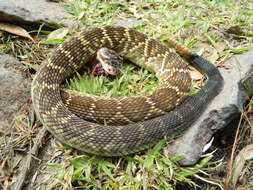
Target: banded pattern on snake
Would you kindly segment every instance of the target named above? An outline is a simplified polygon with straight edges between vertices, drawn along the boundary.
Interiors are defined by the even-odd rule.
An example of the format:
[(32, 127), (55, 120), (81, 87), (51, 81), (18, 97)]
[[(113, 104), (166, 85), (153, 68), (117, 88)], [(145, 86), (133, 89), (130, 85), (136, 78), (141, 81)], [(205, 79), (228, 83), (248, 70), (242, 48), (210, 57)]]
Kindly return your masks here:
[[(187, 62), (178, 55), (173, 48), (169, 48), (164, 46), (156, 40), (148, 38), (147, 36), (134, 30), (121, 27), (116, 27), (109, 26), (102, 28), (95, 28), (81, 33), (59, 46), (54, 52), (43, 64), (33, 80), (32, 87), (32, 97), (35, 111), (40, 120), (48, 129), (52, 133), (60, 140), (65, 143), (80, 150), (90, 153), (107, 156), (116, 156), (128, 154), (142, 150), (152, 145), (162, 139), (188, 127), (196, 119), (207, 104), (220, 90), (222, 85), (222, 78), (215, 67), (199, 56), (188, 53), (184, 56), (196, 67), (207, 74), (209, 79), (205, 86), (196, 94), (186, 99), (186, 95), (189, 90), (191, 81), (189, 76)], [(90, 59), (101, 47), (106, 47), (114, 50), (124, 57), (130, 60), (138, 65), (155, 72), (159, 80), (160, 86), (153, 93), (143, 96), (124, 98), (120, 100), (109, 100), (90, 98), (86, 95), (86, 111), (83, 118), (78, 117), (78, 111), (74, 115), (67, 106), (72, 100), (67, 97), (64, 105), (60, 88), (61, 83), (69, 76), (71, 75)], [(101, 121), (100, 117), (111, 119), (112, 123), (121, 119), (122, 123), (126, 121), (130, 123), (144, 119), (148, 119), (134, 124), (111, 126), (104, 126), (93, 121)], [(103, 115), (106, 112), (104, 108), (106, 101), (115, 101), (116, 108)], [(130, 107), (129, 112), (133, 116), (129, 122), (128, 118), (131, 116), (125, 114)], [(179, 45), (173, 43), (173, 47), (180, 51)], [(95, 113), (100, 113), (98, 118), (94, 117)], [(110, 107), (111, 103), (106, 106)]]

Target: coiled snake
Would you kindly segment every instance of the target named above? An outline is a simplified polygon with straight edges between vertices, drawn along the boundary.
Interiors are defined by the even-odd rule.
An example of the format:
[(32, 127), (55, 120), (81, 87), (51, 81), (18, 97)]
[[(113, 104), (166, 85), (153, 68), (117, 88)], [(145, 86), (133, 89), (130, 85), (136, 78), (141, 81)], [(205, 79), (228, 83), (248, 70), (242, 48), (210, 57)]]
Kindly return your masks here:
[[(60, 45), (46, 61), (42, 64), (33, 81), (32, 86), (32, 98), (35, 111), (38, 117), (51, 133), (61, 141), (69, 145), (82, 151), (99, 155), (110, 156), (116, 156), (128, 154), (142, 150), (149, 147), (164, 138), (174, 134), (190, 126), (193, 121), (199, 116), (207, 104), (221, 89), (223, 80), (218, 70), (211, 64), (201, 57), (190, 53), (174, 43), (173, 47), (196, 67), (206, 74), (209, 79), (203, 88), (196, 94), (190, 97), (186, 98), (191, 82), (188, 71), (188, 63), (178, 55), (173, 48), (165, 47), (156, 40), (149, 38), (145, 35), (128, 28), (107, 26), (107, 27), (91, 29), (83, 32)], [(63, 81), (77, 70), (91, 58), (101, 47), (106, 47), (114, 50), (124, 57), (130, 60), (138, 65), (155, 72), (159, 80), (159, 88), (150, 94), (119, 99), (120, 100), (100, 98), (86, 95), (76, 95), (78, 100), (75, 100), (65, 92), (60, 90), (60, 86)], [(101, 124), (105, 119), (114, 125), (105, 126)], [(85, 109), (78, 106), (81, 101)]]

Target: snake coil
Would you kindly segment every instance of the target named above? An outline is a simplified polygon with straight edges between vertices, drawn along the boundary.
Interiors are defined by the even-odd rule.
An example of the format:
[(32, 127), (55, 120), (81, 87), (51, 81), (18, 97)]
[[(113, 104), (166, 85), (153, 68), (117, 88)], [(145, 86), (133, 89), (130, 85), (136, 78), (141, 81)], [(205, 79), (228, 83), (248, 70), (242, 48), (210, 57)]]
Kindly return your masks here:
[[(59, 46), (54, 52), (43, 64), (33, 80), (32, 87), (32, 98), (35, 111), (38, 117), (51, 133), (62, 142), (85, 152), (107, 156), (118, 156), (133, 153), (149, 147), (164, 138), (172, 135), (189, 127), (192, 123), (203, 111), (208, 103), (218, 94), (222, 87), (223, 80), (217, 68), (200, 56), (181, 50), (184, 54), (185, 59), (207, 76), (208, 80), (202, 89), (197, 93), (190, 97), (186, 98), (186, 95), (189, 90), (189, 75), (187, 67), (189, 65), (177, 54), (173, 48), (169, 48), (164, 46), (157, 41), (149, 38), (142, 34), (131, 29), (107, 26), (103, 28), (97, 28), (86, 31)], [(104, 126), (79, 117), (67, 108), (68, 100), (64, 103), (61, 96), (60, 85), (66, 78), (72, 74), (90, 59), (100, 47), (108, 47), (118, 52), (125, 57), (150, 70), (155, 71), (160, 83), (160, 87), (151, 94), (144, 96), (130, 98), (132, 105), (145, 105), (150, 105), (141, 109), (145, 111), (146, 116), (155, 115), (143, 121), (126, 125), (114, 125)], [(97, 108), (103, 117), (103, 105), (97, 106), (95, 97), (87, 97), (87, 111), (85, 115), (95, 121), (98, 119), (93, 117)], [(107, 113), (107, 117), (125, 119), (129, 116), (123, 114), (125, 103), (124, 97), (118, 102), (113, 114)], [(138, 115), (138, 106), (131, 108), (129, 112)], [(179, 46), (172, 45), (178, 50)], [(102, 98), (101, 102), (106, 101)]]

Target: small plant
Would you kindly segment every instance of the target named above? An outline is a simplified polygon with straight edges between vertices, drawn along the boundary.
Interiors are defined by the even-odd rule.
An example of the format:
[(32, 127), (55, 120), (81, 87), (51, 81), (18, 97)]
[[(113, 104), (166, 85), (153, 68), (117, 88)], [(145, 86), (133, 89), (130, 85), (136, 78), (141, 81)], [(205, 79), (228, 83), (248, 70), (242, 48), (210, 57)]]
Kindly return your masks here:
[[(51, 164), (48, 166), (57, 172), (56, 179), (61, 181), (65, 181), (65, 187), (72, 188), (74, 187), (78, 189), (128, 189), (147, 189), (170, 190), (175, 189), (178, 183), (183, 184), (187, 184), (191, 189), (195, 189), (199, 186), (192, 180), (199, 177), (195, 174), (202, 173), (206, 173), (203, 171), (209, 171), (214, 169), (210, 161), (211, 157), (204, 158), (200, 163), (193, 167), (186, 167), (184, 168), (180, 167), (178, 163), (183, 157), (179, 156), (168, 158), (165, 157), (160, 153), (161, 149), (165, 147), (167, 141), (163, 140), (144, 154), (138, 154), (131, 156), (126, 156), (122, 158), (106, 158), (90, 156), (86, 155), (69, 157), (66, 161), (64, 165)], [(60, 183), (55, 182), (55, 185), (59, 185)]]
[(83, 75), (77, 74), (76, 78), (70, 79), (67, 83), (67, 87), (71, 89), (91, 94), (103, 96), (116, 98), (121, 97), (133, 95), (137, 95), (147, 93), (154, 90), (158, 85), (158, 81), (154, 73), (151, 73), (144, 69), (143, 68), (139, 69), (132, 65), (123, 65), (121, 69), (122, 74), (116, 78), (111, 78), (103, 76), (99, 76), (89, 75), (86, 71)]

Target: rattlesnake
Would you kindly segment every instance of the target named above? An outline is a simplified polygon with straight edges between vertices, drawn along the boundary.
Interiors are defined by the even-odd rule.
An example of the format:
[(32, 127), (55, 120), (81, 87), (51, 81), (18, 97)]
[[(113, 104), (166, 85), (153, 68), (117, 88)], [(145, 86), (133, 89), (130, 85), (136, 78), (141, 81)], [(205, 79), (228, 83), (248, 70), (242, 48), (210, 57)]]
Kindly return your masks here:
[[(217, 69), (211, 64), (201, 57), (182, 50), (181, 54), (196, 67), (207, 74), (209, 80), (205, 85), (197, 94), (185, 99), (190, 87), (191, 82), (188, 71), (188, 63), (178, 55), (173, 48), (165, 47), (156, 40), (149, 38), (145, 35), (134, 30), (122, 27), (107, 26), (102, 28), (95, 28), (83, 32), (60, 45), (46, 61), (42, 65), (35, 77), (32, 84), (32, 98), (35, 111), (40, 120), (47, 128), (52, 133), (60, 140), (65, 143), (80, 150), (90, 153), (107, 156), (116, 156), (128, 154), (142, 150), (152, 145), (161, 139), (169, 136), (188, 127), (199, 115), (210, 100), (220, 91), (223, 81)], [(136, 97), (129, 97), (118, 100), (112, 99), (96, 98), (87, 96), (84, 105), (87, 105), (81, 118), (78, 117), (78, 111), (73, 113), (68, 109), (67, 105), (73, 103), (73, 99), (60, 90), (60, 85), (67, 77), (71, 75), (90, 59), (101, 47), (106, 47), (114, 50), (124, 57), (130, 60), (138, 65), (155, 72), (160, 84), (159, 88), (150, 94)], [(131, 123), (144, 118), (144, 121), (126, 125), (112, 125), (104, 126), (100, 123), (105, 119), (109, 119), (112, 123), (118, 120), (126, 121)], [(180, 50), (176, 43), (172, 45), (178, 50)], [(108, 109), (112, 104), (116, 106), (112, 109)], [(62, 99), (65, 95), (65, 105)], [(175, 110), (168, 112), (176, 106)], [(93, 121), (100, 121), (94, 124)]]

